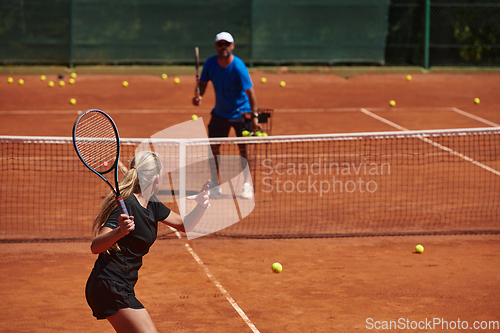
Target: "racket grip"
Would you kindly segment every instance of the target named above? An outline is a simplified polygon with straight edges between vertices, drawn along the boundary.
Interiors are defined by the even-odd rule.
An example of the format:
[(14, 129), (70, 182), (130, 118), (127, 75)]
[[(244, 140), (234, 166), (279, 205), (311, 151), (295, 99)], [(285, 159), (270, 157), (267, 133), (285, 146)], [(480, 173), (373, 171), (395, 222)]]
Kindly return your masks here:
[(124, 201), (121, 196), (117, 198), (116, 198), (118, 205), (118, 209), (119, 207), (120, 214), (124, 214), (128, 216), (129, 216), (128, 212), (124, 203)]

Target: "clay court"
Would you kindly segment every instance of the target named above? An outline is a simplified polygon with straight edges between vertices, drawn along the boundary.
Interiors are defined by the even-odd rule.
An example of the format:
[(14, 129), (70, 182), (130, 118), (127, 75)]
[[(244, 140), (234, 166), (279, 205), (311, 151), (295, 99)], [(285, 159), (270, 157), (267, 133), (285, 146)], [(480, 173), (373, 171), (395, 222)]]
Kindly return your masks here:
[[(274, 239), (245, 239), (208, 236), (189, 241), (173, 234), (157, 241), (145, 258), (136, 290), (138, 299), (146, 306), (160, 332), (327, 332), (382, 331), (383, 323), (399, 322), (399, 331), (453, 331), (467, 323), (469, 329), (490, 327), (486, 331), (499, 331), (500, 263), (499, 234), (419, 236)], [(406, 73), (388, 74), (367, 73), (358, 75), (270, 73), (254, 70), (252, 75), (260, 107), (274, 109), (273, 135), (313, 134), (494, 127), (500, 126), (500, 74), (473, 74), (413, 73), (411, 82), (406, 79)], [(146, 138), (163, 129), (190, 119), (196, 113), (207, 126), (214, 97), (210, 86), (200, 108), (191, 105), (195, 78), (191, 75), (170, 75), (165, 81), (158, 75), (101, 75), (79, 74), (75, 84), (61, 86), (48, 87), (47, 80), (59, 81), (56, 74), (48, 75), (45, 82), (40, 81), (40, 75), (0, 75), (0, 126), (2, 135), (39, 136), (70, 136), (73, 123), (80, 112), (95, 107), (112, 115), (123, 138)], [(0, 332), (114, 332), (108, 322), (94, 320), (85, 300), (84, 286), (96, 257), (90, 253), (89, 242), (1, 243), (0, 294), (2, 298)], [(277, 275), (271, 272), (272, 262), (283, 263), (283, 272)], [(418, 243), (425, 247), (424, 253), (416, 254), (413, 250)], [(437, 325), (414, 326), (427, 321)], [(6, 83), (9, 76), (14, 77), (14, 83)], [(396, 107), (389, 106), (390, 99), (396, 101)], [(74, 105), (68, 103), (72, 97), (78, 102)], [(174, 84), (173, 77), (179, 77), (180, 83)], [(130, 85), (125, 88), (121, 83), (126, 80)], [(25, 82), (22, 86), (17, 83), (21, 77)], [(474, 98), (480, 98), (480, 104), (474, 104)], [(264, 75), (268, 83), (259, 82)]]

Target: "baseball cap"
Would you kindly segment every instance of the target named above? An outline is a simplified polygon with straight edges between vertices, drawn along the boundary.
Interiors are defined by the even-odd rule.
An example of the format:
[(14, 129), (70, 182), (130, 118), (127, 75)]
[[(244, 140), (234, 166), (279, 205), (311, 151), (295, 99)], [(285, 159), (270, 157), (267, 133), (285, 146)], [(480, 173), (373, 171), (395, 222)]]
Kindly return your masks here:
[(224, 40), (233, 44), (234, 40), (231, 34), (227, 32), (222, 32), (218, 34), (217, 33), (215, 40), (215, 42), (217, 42), (221, 40)]

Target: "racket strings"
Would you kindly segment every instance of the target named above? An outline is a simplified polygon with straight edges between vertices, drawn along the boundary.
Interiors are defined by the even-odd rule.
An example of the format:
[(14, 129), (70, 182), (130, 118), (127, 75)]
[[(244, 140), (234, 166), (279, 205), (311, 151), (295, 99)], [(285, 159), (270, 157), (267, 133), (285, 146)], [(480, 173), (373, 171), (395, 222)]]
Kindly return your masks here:
[(113, 125), (107, 117), (97, 112), (90, 112), (85, 117), (80, 120), (76, 129), (76, 144), (81, 155), (87, 164), (95, 170), (101, 172), (111, 169), (115, 161), (118, 148), (118, 144)]

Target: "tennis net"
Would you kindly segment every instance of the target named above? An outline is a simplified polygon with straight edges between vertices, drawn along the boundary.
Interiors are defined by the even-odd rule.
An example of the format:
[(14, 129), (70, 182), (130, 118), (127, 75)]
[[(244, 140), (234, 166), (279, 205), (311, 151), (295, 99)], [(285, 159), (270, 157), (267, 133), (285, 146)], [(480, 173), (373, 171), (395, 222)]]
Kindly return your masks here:
[[(220, 144), (221, 156), (239, 156), (241, 147), (245, 147), (255, 195), (253, 210), (237, 223), (208, 232), (219, 236), (256, 238), (357, 236), (472, 233), (498, 233), (500, 229), (500, 128), (480, 128), (436, 131), (421, 131), (237, 138), (210, 140), (210, 144)], [(1, 137), (1, 163), (0, 242), (86, 240), (92, 238), (91, 225), (103, 198), (110, 191), (106, 184), (83, 166), (74, 152), (71, 138), (53, 137)], [(206, 163), (198, 159), (207, 151), (206, 140), (167, 140), (155, 139), (152, 146), (165, 158), (169, 171), (185, 164), (185, 171), (170, 173), (172, 182), (166, 181), (157, 197), (176, 212), (181, 207), (191, 208), (182, 198), (197, 191), (211, 175)], [(234, 209), (235, 204), (244, 202), (239, 187), (233, 186), (237, 201), (230, 190), (210, 199), (219, 208), (210, 213), (223, 215)], [(122, 139), (122, 162), (128, 166), (136, 150), (144, 139)], [(161, 227), (160, 236), (171, 233), (170, 229)]]

